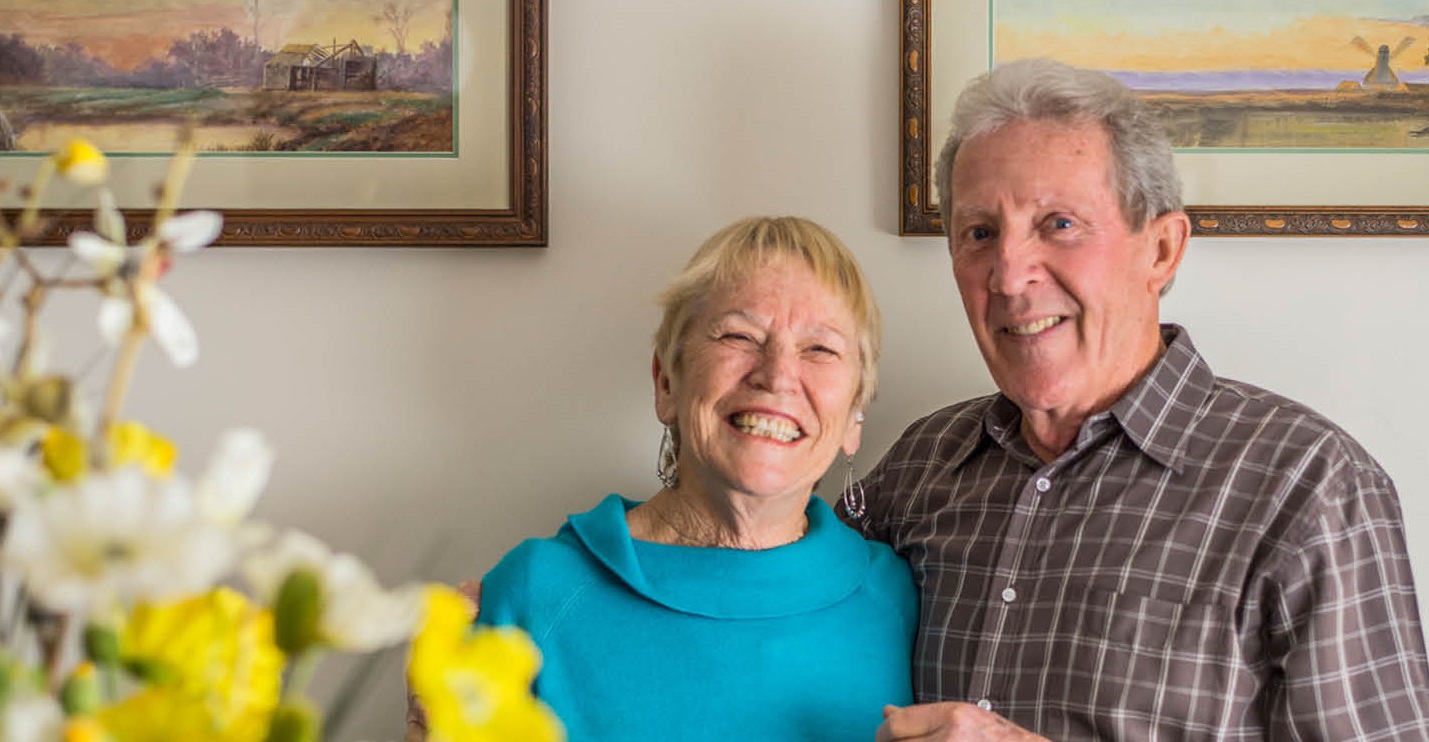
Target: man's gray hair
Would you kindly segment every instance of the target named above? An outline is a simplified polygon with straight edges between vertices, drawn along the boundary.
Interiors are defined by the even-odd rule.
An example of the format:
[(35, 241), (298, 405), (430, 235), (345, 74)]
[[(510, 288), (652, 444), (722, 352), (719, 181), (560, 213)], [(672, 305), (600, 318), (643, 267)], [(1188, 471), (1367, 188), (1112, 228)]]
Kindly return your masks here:
[(1075, 67), (1043, 57), (1016, 61), (997, 67), (973, 80), (958, 98), (953, 111), (952, 128), (935, 166), (935, 177), (945, 229), (951, 230), (952, 183), (950, 170), (961, 142), (1018, 121), (1033, 120), (1072, 123), (1090, 121), (1100, 123), (1108, 134), (1114, 165), (1112, 175), (1123, 215), (1130, 229), (1139, 229), (1157, 215), (1183, 210), (1180, 181), (1174, 166), (1172, 147), (1161, 125), (1155, 120), (1147, 105), (1128, 88), (1103, 72)]

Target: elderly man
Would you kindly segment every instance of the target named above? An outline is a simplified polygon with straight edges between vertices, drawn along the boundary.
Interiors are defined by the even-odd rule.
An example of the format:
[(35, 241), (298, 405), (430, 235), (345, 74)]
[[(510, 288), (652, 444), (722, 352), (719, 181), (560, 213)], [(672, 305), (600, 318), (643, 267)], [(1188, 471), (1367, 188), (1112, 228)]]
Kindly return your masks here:
[(886, 709), (879, 739), (1211, 740), (1429, 740), (1429, 671), (1396, 493), (1387, 474), (1348, 434), (1304, 405), (1213, 373), (1183, 328), (1159, 322), (1159, 299), (1173, 279), (1190, 234), (1169, 144), (1139, 99), (1105, 74), (1032, 59), (1001, 67), (975, 81), (959, 99), (937, 172), (953, 271), (974, 336), (1000, 393), (955, 404), (913, 423), (864, 481), (867, 511), (847, 499), (840, 512), (867, 535), (890, 543), (913, 564), (923, 595), (913, 678), (920, 706)]

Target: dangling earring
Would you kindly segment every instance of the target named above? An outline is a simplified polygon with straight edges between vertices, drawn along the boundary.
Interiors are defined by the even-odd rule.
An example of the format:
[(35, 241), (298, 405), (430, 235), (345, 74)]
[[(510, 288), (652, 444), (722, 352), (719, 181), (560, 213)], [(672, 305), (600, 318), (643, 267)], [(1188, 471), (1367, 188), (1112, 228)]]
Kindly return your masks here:
[(845, 511), (851, 519), (859, 519), (863, 517), (866, 511), (865, 494), (861, 482), (855, 479), (852, 455), (845, 454), (846, 467), (845, 485), (841, 501)]
[(675, 488), (678, 482), (678, 473), (677, 450), (673, 438), (670, 427), (666, 426), (663, 432), (657, 459), (657, 476), (664, 486), (671, 489)]

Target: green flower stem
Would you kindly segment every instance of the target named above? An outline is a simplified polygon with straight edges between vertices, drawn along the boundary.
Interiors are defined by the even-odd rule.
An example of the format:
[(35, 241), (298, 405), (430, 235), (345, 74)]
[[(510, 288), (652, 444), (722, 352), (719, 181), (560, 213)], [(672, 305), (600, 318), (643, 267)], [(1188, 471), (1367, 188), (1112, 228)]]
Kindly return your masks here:
[(302, 698), (306, 688), (314, 676), (318, 663), (321, 658), (320, 652), (314, 649), (310, 649), (293, 658), (285, 684), (282, 696), (284, 700), (295, 701)]
[[(140, 347), (147, 332), (147, 318), (143, 307), (137, 296), (133, 296), (134, 316), (133, 323), (123, 338), (116, 357), (104, 405), (96, 432), (100, 444), (93, 446), (92, 454), (96, 459), (95, 464), (97, 468), (104, 468), (108, 462), (108, 434), (122, 408), (138, 359)], [(136, 287), (130, 285), (129, 290), (136, 293)]]

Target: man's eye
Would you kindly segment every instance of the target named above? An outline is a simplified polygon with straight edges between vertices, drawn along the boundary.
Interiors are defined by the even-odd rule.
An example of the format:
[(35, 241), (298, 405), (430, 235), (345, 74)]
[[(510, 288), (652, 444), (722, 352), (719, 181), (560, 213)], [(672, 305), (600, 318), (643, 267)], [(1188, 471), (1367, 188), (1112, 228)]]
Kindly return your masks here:
[(1073, 223), (1071, 219), (1066, 217), (1055, 217), (1050, 221), (1054, 230), (1063, 230), (1073, 228)]
[(968, 238), (975, 241), (982, 241), (991, 238), (992, 234), (992, 230), (986, 227), (972, 227), (967, 232)]

